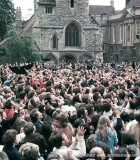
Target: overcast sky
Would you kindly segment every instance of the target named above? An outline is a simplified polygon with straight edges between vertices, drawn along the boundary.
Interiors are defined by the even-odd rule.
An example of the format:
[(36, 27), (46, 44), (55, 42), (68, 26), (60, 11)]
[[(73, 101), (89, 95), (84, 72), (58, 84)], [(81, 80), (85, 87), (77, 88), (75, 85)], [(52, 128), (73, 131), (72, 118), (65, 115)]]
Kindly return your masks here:
[[(21, 7), (22, 11), (22, 17), (24, 20), (30, 18), (32, 16), (33, 12), (33, 8), (34, 4), (33, 5), (34, 0), (12, 0), (15, 6), (15, 8), (17, 7)], [(112, 0), (89, 0), (89, 4), (92, 5), (110, 5), (110, 1)], [(115, 8), (116, 10), (120, 10), (124, 8), (125, 4), (125, 0), (114, 0)]]

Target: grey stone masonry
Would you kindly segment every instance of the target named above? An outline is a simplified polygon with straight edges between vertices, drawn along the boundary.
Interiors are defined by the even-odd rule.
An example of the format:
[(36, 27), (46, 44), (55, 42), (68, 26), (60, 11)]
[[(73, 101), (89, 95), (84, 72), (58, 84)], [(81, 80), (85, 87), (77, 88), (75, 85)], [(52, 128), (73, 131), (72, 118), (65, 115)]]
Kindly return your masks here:
[[(78, 57), (80, 57), (80, 54), (84, 54), (89, 55), (96, 59), (96, 53), (97, 55), (100, 51), (100, 55), (102, 52), (102, 47), (103, 37), (101, 33), (100, 31), (99, 33), (100, 28), (98, 24), (93, 20), (91, 16), (89, 16), (89, 0), (75, 0), (74, 3), (74, 7), (71, 7), (70, 0), (55, 0), (55, 4), (47, 4), (50, 2), (46, 0), (43, 0), (42, 4), (41, 1), (35, 0), (35, 7), (34, 5), (35, 12), (35, 22), (33, 28), (33, 33), (35, 38), (41, 49), (46, 56), (51, 52), (58, 60), (59, 62), (59, 58), (67, 54), (72, 53), (73, 57), (75, 57), (79, 61)], [(81, 44), (77, 47), (71, 46), (73, 47), (66, 47), (65, 44), (65, 32), (70, 23), (74, 23), (77, 27), (79, 31), (79, 44)], [(52, 38), (54, 34), (57, 35), (58, 41), (58, 47), (56, 52), (56, 50), (54, 51), (52, 43)], [(46, 7), (51, 7), (52, 9), (52, 13), (46, 13)]]

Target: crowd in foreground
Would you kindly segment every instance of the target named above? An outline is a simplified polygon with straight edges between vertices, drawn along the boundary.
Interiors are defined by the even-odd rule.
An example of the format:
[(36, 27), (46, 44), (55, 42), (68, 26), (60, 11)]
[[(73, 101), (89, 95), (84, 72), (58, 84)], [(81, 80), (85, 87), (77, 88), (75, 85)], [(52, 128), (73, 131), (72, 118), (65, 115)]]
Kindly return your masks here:
[(140, 160), (140, 65), (134, 63), (130, 64), (126, 63), (119, 64), (111, 63), (113, 64), (95, 63), (87, 61), (87, 62), (79, 64), (64, 63), (57, 65), (44, 63), (34, 65), (30, 70), (26, 70), (26, 74), (16, 74), (11, 71), (8, 65), (1, 65), (0, 68), (0, 149), (0, 160), (84, 160), (88, 159), (93, 160)]

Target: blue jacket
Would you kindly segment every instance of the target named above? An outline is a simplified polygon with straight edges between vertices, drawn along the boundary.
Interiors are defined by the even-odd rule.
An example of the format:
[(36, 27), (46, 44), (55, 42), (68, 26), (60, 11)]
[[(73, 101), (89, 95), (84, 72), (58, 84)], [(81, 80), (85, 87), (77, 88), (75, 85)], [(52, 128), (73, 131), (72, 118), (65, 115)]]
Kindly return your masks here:
[[(118, 139), (117, 134), (115, 130), (109, 127), (108, 128), (108, 139), (104, 140), (101, 141), (105, 143), (105, 144), (109, 145), (112, 151), (113, 154), (114, 152), (114, 147), (117, 143), (118, 145)], [(98, 128), (95, 133), (94, 140), (95, 142), (99, 141), (98, 136)]]

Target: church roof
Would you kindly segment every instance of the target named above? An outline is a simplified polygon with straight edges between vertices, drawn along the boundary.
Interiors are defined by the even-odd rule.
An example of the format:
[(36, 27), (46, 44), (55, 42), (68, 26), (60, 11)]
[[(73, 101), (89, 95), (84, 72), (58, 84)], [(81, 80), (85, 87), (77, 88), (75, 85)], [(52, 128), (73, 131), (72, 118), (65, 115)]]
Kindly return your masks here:
[(115, 13), (115, 10), (113, 6), (109, 6), (95, 5), (90, 5), (89, 7), (89, 11), (90, 15), (99, 15), (106, 14), (107, 16), (112, 15)]
[(125, 9), (136, 7), (140, 7), (140, 0), (131, 0), (127, 5), (121, 12), (125, 12), (127, 10)]
[(45, 4), (50, 5), (56, 5), (56, 1), (54, 0), (39, 0), (39, 4), (45, 5), (43, 4), (47, 5)]

